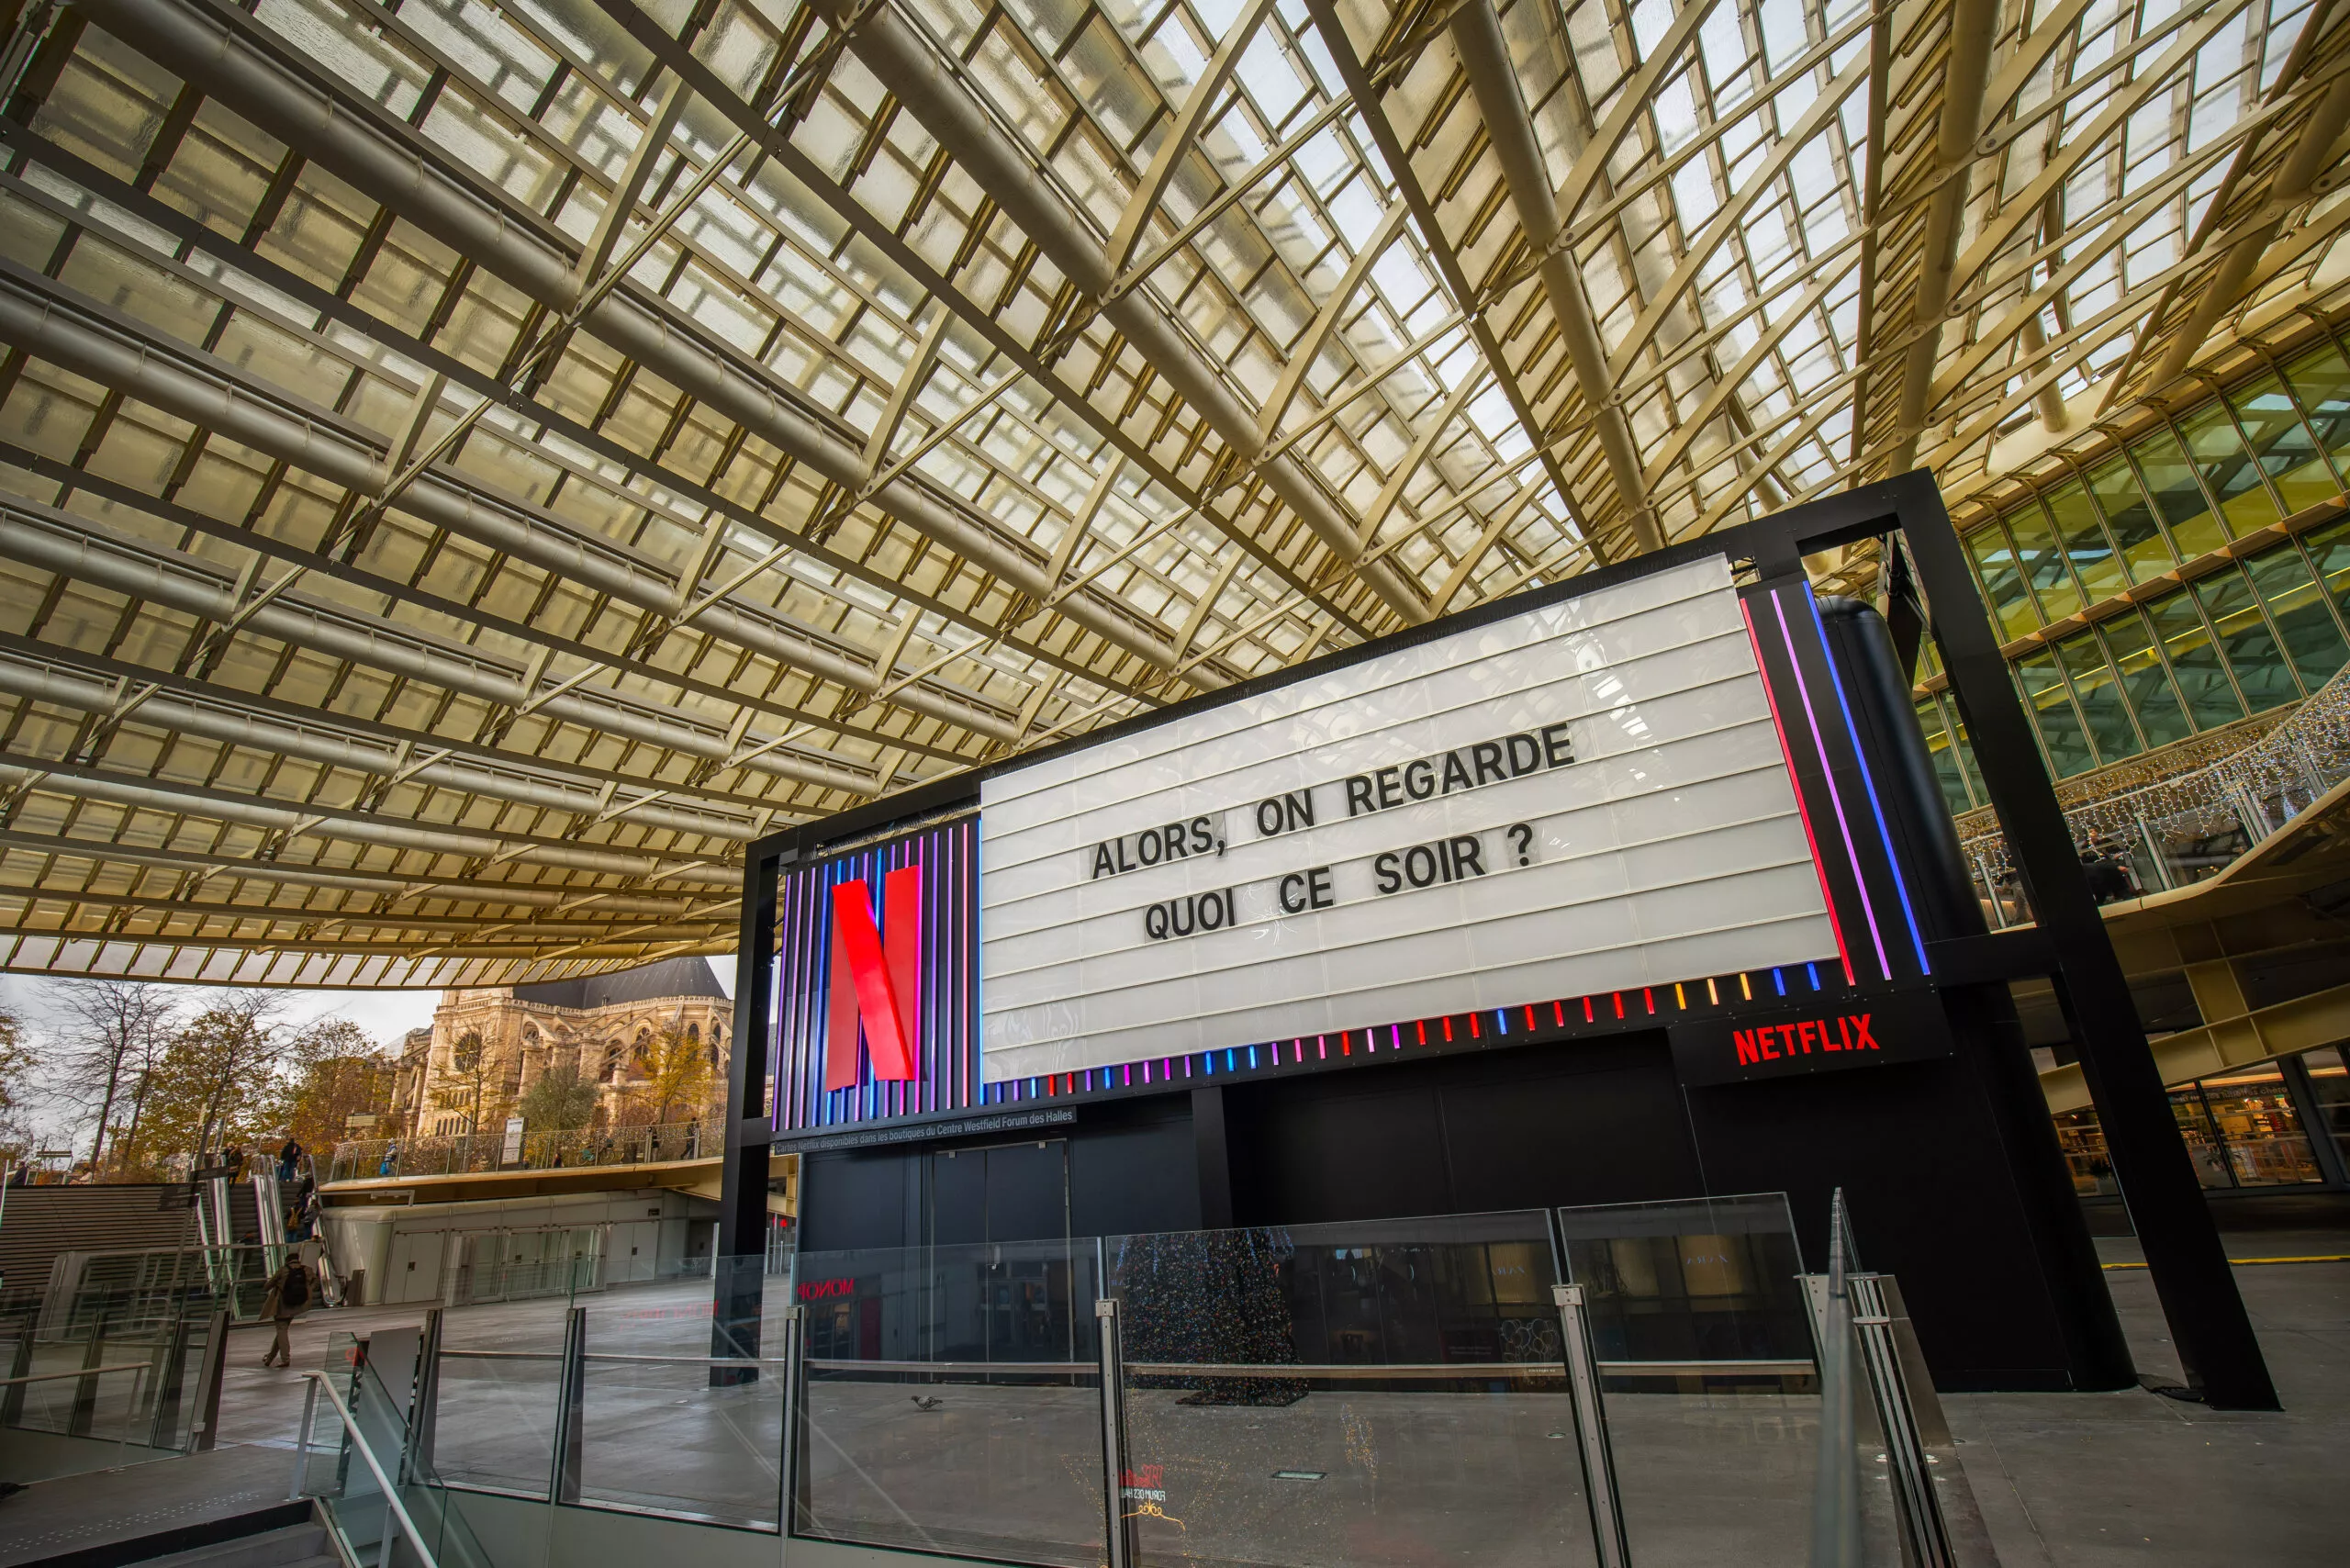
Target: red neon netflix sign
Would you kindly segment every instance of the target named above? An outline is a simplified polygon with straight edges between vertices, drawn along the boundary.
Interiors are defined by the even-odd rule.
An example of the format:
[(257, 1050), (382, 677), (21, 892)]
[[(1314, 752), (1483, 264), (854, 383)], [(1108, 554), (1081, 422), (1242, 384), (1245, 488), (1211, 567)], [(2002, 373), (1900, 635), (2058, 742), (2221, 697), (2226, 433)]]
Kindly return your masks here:
[(910, 866), (890, 871), (883, 880), (881, 924), (876, 929), (869, 884), (862, 879), (840, 883), (832, 890), (834, 919), (825, 1055), (826, 1090), (852, 1089), (858, 1083), (860, 1036), (876, 1081), (912, 1081), (920, 1047), (921, 867)]
[(1818, 1051), (1827, 1052), (1882, 1049), (1871, 1029), (1872, 1013), (1840, 1015), (1831, 1022), (1828, 1019), (1806, 1019), (1794, 1024), (1732, 1031), (1737, 1063), (1746, 1065)]

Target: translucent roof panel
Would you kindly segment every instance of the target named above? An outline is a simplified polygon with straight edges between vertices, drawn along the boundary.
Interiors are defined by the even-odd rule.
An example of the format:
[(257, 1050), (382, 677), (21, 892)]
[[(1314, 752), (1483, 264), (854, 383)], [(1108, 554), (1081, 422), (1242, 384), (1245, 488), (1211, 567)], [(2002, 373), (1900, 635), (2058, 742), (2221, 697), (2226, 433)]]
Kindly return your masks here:
[[(17, 969), (337, 985), (509, 983), (732, 946), (742, 846), (757, 836), (1545, 581), (1920, 465), (1961, 503), (2024, 463), (2121, 426), (2224, 358), (2282, 342), (2341, 286), (2350, 9), (2289, 0), (1865, 6), (1861, 0), (80, 0), (8, 8), (0, 233), (0, 962)], [(1875, 565), (1859, 551), (1827, 570), (1865, 589)]]

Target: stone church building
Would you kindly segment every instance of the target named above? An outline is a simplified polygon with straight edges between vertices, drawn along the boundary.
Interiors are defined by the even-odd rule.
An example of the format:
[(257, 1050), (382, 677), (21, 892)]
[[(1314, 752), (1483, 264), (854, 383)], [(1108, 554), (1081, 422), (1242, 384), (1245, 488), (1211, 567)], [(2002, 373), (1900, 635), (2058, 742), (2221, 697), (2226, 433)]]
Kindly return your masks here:
[[(645, 1083), (662, 1033), (674, 1029), (706, 1053), (710, 1071), (708, 1099), (722, 1105), (733, 1007), (704, 958), (678, 957), (631, 970), (520, 986), (444, 991), (433, 1016), (420, 1084), (406, 1103), (411, 1137), (468, 1132), (477, 1113), (487, 1123), (494, 1107), (498, 1117), (548, 1070), (568, 1063), (597, 1089), (596, 1125), (611, 1126), (643, 1118), (630, 1114), (632, 1098)], [(480, 1038), (482, 1066), (469, 1070), (463, 1044), (470, 1035)]]

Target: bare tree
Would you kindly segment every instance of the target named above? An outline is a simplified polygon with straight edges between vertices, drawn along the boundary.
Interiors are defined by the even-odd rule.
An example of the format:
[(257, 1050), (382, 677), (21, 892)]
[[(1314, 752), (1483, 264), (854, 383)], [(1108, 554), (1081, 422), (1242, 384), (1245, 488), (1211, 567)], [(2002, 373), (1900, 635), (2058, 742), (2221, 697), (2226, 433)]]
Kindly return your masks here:
[(283, 1135), (294, 1117), (298, 1090), (312, 1065), (330, 1057), (357, 1055), (367, 1044), (353, 1024), (325, 1018), (297, 1026), (285, 1020), (283, 996), (258, 990), (219, 991), (214, 1002), (173, 1031), (157, 1070), (147, 1114), (152, 1130), (149, 1141), (162, 1150), (203, 1152)]
[(103, 1171), (108, 1137), (117, 1137), (118, 1164), (136, 1150), (156, 1072), (178, 1023), (176, 1007), (167, 988), (140, 982), (87, 979), (52, 981), (48, 992), (58, 1020), (47, 1066), (57, 1090), (95, 1112), (95, 1130), (90, 1159), (93, 1171)]

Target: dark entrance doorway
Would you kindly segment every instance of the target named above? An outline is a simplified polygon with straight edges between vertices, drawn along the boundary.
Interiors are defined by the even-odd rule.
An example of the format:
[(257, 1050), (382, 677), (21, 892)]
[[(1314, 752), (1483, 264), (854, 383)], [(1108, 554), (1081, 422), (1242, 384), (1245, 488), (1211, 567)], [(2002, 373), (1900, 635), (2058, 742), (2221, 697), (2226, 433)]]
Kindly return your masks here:
[(939, 1349), (947, 1359), (987, 1361), (1072, 1359), (1078, 1311), (1091, 1292), (1090, 1241), (1081, 1260), (1073, 1256), (1069, 1239), (1069, 1144), (1064, 1139), (934, 1150), (928, 1159), (930, 1237), (940, 1298), (939, 1329), (952, 1341)]

